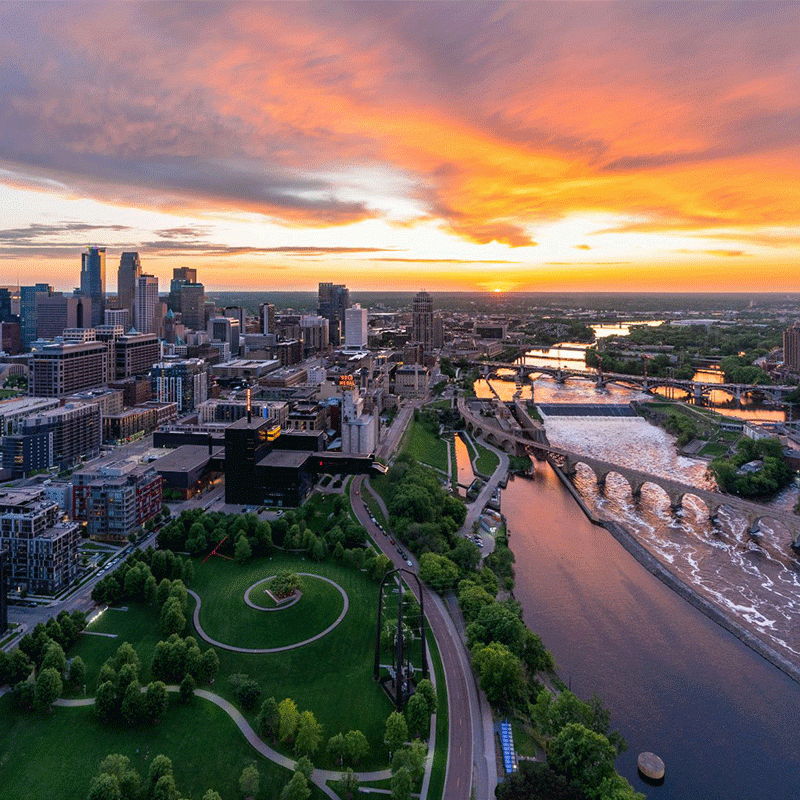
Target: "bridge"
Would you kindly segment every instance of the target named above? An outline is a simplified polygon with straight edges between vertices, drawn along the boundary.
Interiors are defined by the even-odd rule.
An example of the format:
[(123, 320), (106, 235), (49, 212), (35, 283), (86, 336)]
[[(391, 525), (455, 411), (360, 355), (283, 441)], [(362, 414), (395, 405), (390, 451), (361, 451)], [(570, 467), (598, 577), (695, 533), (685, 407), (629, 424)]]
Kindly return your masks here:
[(652, 394), (659, 388), (672, 388), (693, 397), (696, 401), (708, 396), (712, 391), (724, 391), (738, 402), (748, 396), (756, 395), (776, 404), (782, 403), (786, 394), (796, 390), (798, 386), (722, 383), (687, 380), (678, 380), (661, 376), (635, 375), (549, 366), (536, 366), (525, 364), (523, 355), (523, 363), (513, 363), (489, 361), (478, 361), (473, 363), (481, 369), (485, 378), (498, 377), (497, 371), (501, 369), (512, 370), (522, 378), (537, 374), (552, 376), (559, 383), (564, 383), (569, 380), (582, 380), (594, 382), (597, 387), (602, 389), (611, 384), (637, 389)]
[(629, 484), (632, 497), (638, 500), (646, 484), (660, 488), (669, 497), (671, 510), (676, 513), (682, 506), (684, 498), (690, 496), (698, 499), (705, 505), (710, 520), (715, 520), (721, 508), (727, 508), (735, 511), (747, 520), (749, 533), (753, 536), (759, 535), (761, 521), (769, 519), (779, 522), (792, 534), (796, 548), (800, 546), (800, 517), (733, 496), (700, 488), (674, 480), (575, 453), (498, 428), (473, 411), (463, 397), (458, 397), (458, 409), (468, 430), (476, 436), (484, 436), (488, 442), (511, 452), (525, 451), (553, 457), (566, 476), (574, 476), (580, 463), (589, 468), (596, 477), (598, 488), (602, 491), (609, 475), (614, 474), (623, 478)]

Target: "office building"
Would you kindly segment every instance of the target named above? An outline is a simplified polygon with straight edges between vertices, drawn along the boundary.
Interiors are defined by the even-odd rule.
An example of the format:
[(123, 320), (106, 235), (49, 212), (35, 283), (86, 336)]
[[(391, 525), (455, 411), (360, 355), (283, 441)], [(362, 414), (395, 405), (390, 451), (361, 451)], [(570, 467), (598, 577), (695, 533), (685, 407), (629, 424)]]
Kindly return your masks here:
[(173, 278), (170, 284), (169, 309), (176, 313), (180, 313), (182, 322), (187, 328), (195, 330), (205, 330), (205, 295), (203, 283), (197, 283), (197, 269), (185, 268), (173, 269)]
[(800, 373), (800, 320), (784, 331), (783, 336), (784, 363), (788, 371), (794, 373)]
[(346, 286), (325, 282), (318, 285), (318, 314), (328, 319), (330, 324), (329, 329), (331, 343), (338, 346), (346, 330), (345, 310), (349, 307), (349, 291)]
[(130, 534), (138, 532), (146, 522), (160, 512), (163, 504), (162, 493), (162, 478), (150, 465), (138, 465), (135, 461), (117, 461), (73, 473), (72, 518), (87, 522), (87, 533), (91, 539), (118, 542), (124, 542)]
[(43, 490), (39, 488), (0, 489), (0, 551), (7, 551), (5, 567), (7, 584), (11, 589), (24, 588), (30, 593), (53, 595), (67, 587), (78, 576), (80, 533), (80, 524), (62, 521), (58, 504), (46, 498)]
[(8, 355), (15, 355), (22, 352), (21, 330), (19, 322), (15, 321), (4, 321), (0, 323), (0, 350)]
[(268, 303), (260, 305), (261, 333), (266, 334), (276, 334), (275, 325), (275, 305)]
[(429, 352), (433, 347), (433, 313), (432, 300), (430, 294), (425, 291), (421, 291), (414, 296), (412, 307), (412, 341), (422, 344), (425, 352)]
[(24, 350), (28, 350), (37, 337), (36, 295), (43, 293), (47, 294), (53, 291), (53, 287), (45, 283), (38, 283), (31, 286), (21, 286), (20, 291), (20, 320), (22, 345)]
[(208, 320), (207, 331), (209, 339), (212, 343), (217, 342), (227, 343), (229, 347), (229, 351), (230, 355), (235, 357), (239, 355), (240, 333), (241, 329), (239, 320), (226, 316), (215, 316)]
[(135, 321), (134, 326), (139, 333), (158, 333), (156, 312), (159, 301), (158, 294), (158, 277), (147, 274), (143, 274), (138, 277), (136, 288), (135, 311)]
[(375, 415), (364, 413), (364, 399), (360, 394), (351, 379), (343, 383), (343, 389), (341, 415), (341, 436), (342, 442), (341, 453), (368, 455), (374, 453), (377, 445), (377, 423)]
[(121, 326), (123, 330), (127, 330), (133, 325), (133, 316), (127, 308), (117, 309), (110, 309), (106, 308), (104, 315), (104, 325), (116, 325)]
[[(133, 323), (136, 295), (136, 289), (138, 280), (142, 273), (141, 262), (138, 252), (122, 252), (120, 259), (117, 284), (118, 308), (114, 311), (127, 311), (129, 321)], [(119, 320), (105, 319), (105, 322), (115, 323)], [(119, 323), (125, 325), (125, 321)]]
[(9, 556), (8, 551), (0, 547), (0, 636), (4, 635), (8, 627), (7, 602), (8, 583), (7, 578), (8, 569), (7, 564)]
[(363, 350), (367, 348), (368, 339), (367, 326), (367, 309), (361, 307), (359, 303), (345, 310), (345, 348), (351, 350)]
[(82, 255), (80, 282), (81, 294), (91, 300), (91, 318), (85, 321), (86, 327), (93, 327), (104, 322), (106, 279), (106, 251), (105, 247), (89, 246)]
[(59, 406), (59, 400), (55, 398), (27, 397), (20, 397), (0, 401), (0, 436), (12, 435), (18, 433), (23, 420), (36, 414)]
[(53, 339), (62, 335), (66, 329), (91, 327), (92, 305), (90, 298), (79, 295), (65, 295), (61, 292), (50, 291), (36, 293), (35, 297), (36, 311), (36, 335), (38, 339)]
[(106, 381), (108, 352), (107, 346), (102, 342), (75, 343), (37, 342), (33, 351), (28, 359), (29, 374), (28, 395), (38, 397), (52, 397), (68, 395), (86, 388), (102, 385)]
[(329, 322), (326, 318), (319, 315), (303, 315), (300, 320), (300, 328), (304, 352), (305, 355), (313, 351), (326, 350), (329, 346)]
[(152, 365), (160, 359), (160, 348), (158, 336), (153, 333), (131, 333), (117, 337), (114, 343), (115, 352), (114, 367), (114, 380), (122, 380), (134, 376), (149, 375)]
[(9, 322), (15, 320), (16, 318), (12, 313), (12, 309), (11, 292), (8, 288), (0, 287), (0, 322)]
[(202, 359), (174, 359), (153, 364), (150, 372), (151, 390), (153, 398), (160, 402), (173, 402), (177, 404), (179, 414), (185, 414), (207, 399), (208, 385), (208, 376), (205, 363)]

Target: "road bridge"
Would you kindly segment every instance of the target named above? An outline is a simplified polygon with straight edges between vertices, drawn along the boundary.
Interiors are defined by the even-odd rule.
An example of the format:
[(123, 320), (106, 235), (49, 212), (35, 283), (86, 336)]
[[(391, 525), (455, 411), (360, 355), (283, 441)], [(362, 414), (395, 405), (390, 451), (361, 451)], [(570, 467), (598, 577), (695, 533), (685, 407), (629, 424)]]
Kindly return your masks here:
[(800, 517), (747, 500), (718, 492), (699, 488), (682, 482), (579, 454), (539, 441), (535, 441), (504, 430), (491, 424), (491, 419), (475, 413), (463, 397), (458, 397), (458, 409), (469, 431), (478, 437), (482, 435), (491, 443), (501, 447), (508, 452), (523, 450), (533, 454), (552, 457), (567, 476), (575, 476), (578, 465), (583, 464), (594, 473), (601, 492), (609, 475), (614, 474), (628, 481), (633, 499), (640, 498), (643, 487), (650, 485), (658, 487), (669, 497), (671, 509), (675, 512), (681, 508), (685, 497), (691, 496), (700, 500), (705, 506), (711, 520), (715, 520), (721, 508), (731, 509), (746, 518), (750, 535), (758, 536), (762, 520), (773, 520), (779, 522), (792, 534), (795, 549), (800, 549)]
[(592, 381), (600, 389), (612, 384), (635, 389), (652, 394), (659, 388), (670, 388), (684, 393), (697, 401), (707, 397), (714, 391), (722, 391), (728, 394), (738, 402), (747, 397), (756, 396), (776, 405), (784, 402), (785, 395), (796, 390), (797, 386), (783, 385), (764, 385), (725, 383), (717, 383), (689, 380), (678, 380), (663, 376), (633, 375), (581, 369), (531, 365), (524, 363), (524, 356), (522, 363), (513, 363), (490, 361), (475, 361), (475, 365), (479, 367), (486, 378), (499, 377), (497, 371), (501, 369), (515, 371), (522, 379), (536, 374), (552, 376), (559, 384), (574, 380)]

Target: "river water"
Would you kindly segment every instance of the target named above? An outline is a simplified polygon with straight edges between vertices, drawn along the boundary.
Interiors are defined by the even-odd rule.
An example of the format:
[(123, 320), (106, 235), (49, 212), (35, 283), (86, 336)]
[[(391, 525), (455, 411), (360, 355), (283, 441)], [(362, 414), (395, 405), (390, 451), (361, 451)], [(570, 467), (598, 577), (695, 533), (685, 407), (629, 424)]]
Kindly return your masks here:
[[(503, 507), (511, 532), (510, 543), (516, 557), (516, 596), (523, 605), (526, 624), (541, 636), (556, 659), (561, 676), (584, 698), (596, 692), (612, 712), (612, 723), (628, 741), (629, 750), (618, 759), (617, 767), (641, 792), (665, 800), (771, 800), (800, 797), (800, 752), (796, 740), (797, 721), (800, 717), (800, 686), (662, 584), (629, 555), (605, 529), (592, 525), (546, 463), (539, 463), (535, 480), (512, 479), (503, 494)], [(665, 759), (667, 771), (663, 786), (649, 787), (638, 778), (636, 756), (642, 750), (652, 750)]]

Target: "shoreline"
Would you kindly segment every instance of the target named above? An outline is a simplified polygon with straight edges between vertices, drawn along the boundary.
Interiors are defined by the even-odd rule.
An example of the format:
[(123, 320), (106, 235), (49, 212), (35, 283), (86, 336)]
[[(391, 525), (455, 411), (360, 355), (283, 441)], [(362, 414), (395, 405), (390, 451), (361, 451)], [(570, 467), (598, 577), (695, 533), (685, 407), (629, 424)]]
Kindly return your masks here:
[(701, 595), (692, 587), (674, 574), (628, 530), (616, 521), (600, 519), (590, 510), (570, 480), (552, 460), (547, 459), (557, 476), (592, 524), (606, 529), (634, 559), (669, 588), (717, 624), (724, 628), (752, 650), (796, 682), (800, 684), (800, 667), (770, 646), (744, 625), (728, 616), (720, 607)]

